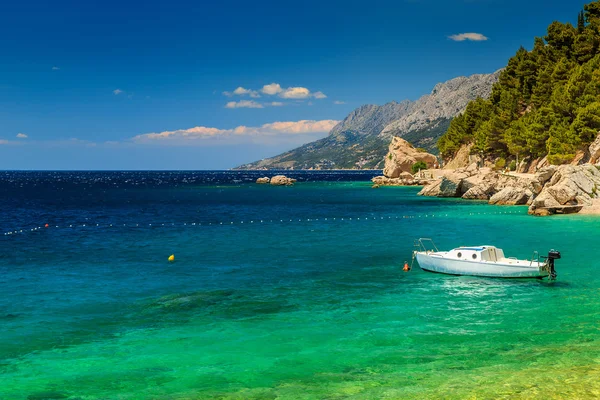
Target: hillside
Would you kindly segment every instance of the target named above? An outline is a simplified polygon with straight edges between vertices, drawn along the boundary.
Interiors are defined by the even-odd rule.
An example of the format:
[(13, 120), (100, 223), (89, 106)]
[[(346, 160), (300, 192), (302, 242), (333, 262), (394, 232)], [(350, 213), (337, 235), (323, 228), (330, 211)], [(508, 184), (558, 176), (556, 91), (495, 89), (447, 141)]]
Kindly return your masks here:
[(459, 77), (446, 82), (437, 84), (431, 93), (414, 102), (406, 100), (399, 103), (391, 102), (381, 106), (375, 105), (364, 105), (351, 112), (346, 118), (333, 128), (327, 137), (307, 144), (277, 156), (241, 166), (235, 169), (381, 169), (392, 137), (397, 136), (403, 137), (414, 145), (437, 153), (436, 141), (446, 131), (452, 118), (464, 110), (469, 102), (480, 97), (487, 98), (499, 73), (492, 74), (480, 74), (467, 77)]
[(552, 164), (560, 164), (585, 161), (589, 156), (587, 149), (597, 136), (600, 126), (600, 1), (595, 1), (586, 5), (578, 17), (577, 27), (567, 23), (553, 22), (548, 28), (545, 36), (535, 38), (531, 52), (521, 47), (509, 61), (493, 88), (489, 100), (478, 99), (468, 105), (465, 112), (451, 122), (448, 130), (439, 140), (439, 149), (445, 159), (452, 158), (463, 145), (472, 144), (471, 153), (479, 154), (502, 165), (509, 159), (538, 159), (547, 156), (547, 161)]

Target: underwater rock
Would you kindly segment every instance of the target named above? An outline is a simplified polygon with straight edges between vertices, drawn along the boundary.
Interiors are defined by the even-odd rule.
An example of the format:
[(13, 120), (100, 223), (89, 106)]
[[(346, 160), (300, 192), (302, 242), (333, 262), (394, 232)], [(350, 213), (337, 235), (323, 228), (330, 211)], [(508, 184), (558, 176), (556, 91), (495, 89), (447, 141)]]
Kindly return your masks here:
[(27, 400), (52, 400), (65, 399), (69, 397), (69, 396), (63, 393), (54, 391), (46, 391), (44, 392), (40, 392), (32, 394), (27, 397)]

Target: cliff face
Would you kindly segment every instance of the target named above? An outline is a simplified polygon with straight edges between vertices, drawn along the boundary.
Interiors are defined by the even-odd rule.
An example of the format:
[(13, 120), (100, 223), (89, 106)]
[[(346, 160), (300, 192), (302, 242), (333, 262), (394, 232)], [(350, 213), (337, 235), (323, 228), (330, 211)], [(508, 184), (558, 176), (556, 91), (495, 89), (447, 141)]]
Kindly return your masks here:
[(455, 78), (447, 82), (436, 85), (431, 94), (422, 97), (416, 101), (391, 102), (382, 106), (374, 105), (364, 105), (354, 110), (341, 122), (333, 128), (327, 137), (274, 157), (241, 166), (236, 169), (382, 169), (391, 139), (395, 136), (402, 137), (417, 147), (422, 147), (429, 151), (436, 151), (436, 141), (445, 131), (452, 117), (463, 111), (469, 101), (478, 97), (486, 97), (490, 95), (492, 84), (496, 82), (498, 73)]

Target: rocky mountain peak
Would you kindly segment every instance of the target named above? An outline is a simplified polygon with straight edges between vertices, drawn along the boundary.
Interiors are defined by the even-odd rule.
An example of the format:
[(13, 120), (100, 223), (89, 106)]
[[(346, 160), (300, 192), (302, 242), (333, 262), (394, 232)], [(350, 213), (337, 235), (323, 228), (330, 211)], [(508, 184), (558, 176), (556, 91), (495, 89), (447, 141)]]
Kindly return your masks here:
[(413, 112), (403, 116), (389, 124), (382, 130), (380, 135), (384, 137), (401, 136), (430, 127), (433, 121), (448, 120), (463, 112), (469, 102), (479, 97), (486, 98), (490, 96), (492, 86), (498, 79), (500, 71), (490, 74), (478, 74), (465, 77), (458, 77), (436, 85), (430, 94), (423, 96), (413, 104)]

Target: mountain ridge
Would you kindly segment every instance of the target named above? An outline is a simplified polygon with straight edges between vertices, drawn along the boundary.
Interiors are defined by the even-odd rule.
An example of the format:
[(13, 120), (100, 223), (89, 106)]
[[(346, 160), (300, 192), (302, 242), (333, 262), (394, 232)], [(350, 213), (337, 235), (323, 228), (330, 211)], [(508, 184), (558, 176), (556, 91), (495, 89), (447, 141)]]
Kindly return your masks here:
[(431, 92), (422, 96), (416, 101), (404, 100), (400, 102), (393, 101), (382, 105), (365, 104), (355, 109), (331, 130), (327, 137), (304, 145), (276, 156), (240, 166), (234, 169), (382, 169), (389, 144), (394, 136), (404, 137), (417, 147), (422, 147), (429, 151), (437, 152), (436, 144), (438, 139), (447, 129), (452, 118), (462, 112), (470, 101), (480, 97), (486, 98), (490, 96), (492, 85), (498, 80), (499, 70), (491, 74), (477, 74), (466, 77), (459, 77), (436, 84)]

